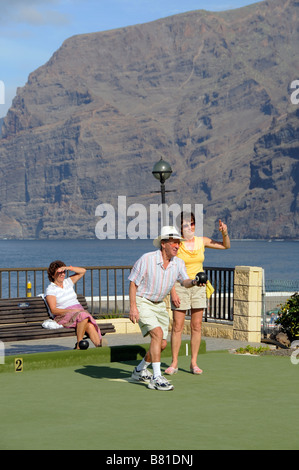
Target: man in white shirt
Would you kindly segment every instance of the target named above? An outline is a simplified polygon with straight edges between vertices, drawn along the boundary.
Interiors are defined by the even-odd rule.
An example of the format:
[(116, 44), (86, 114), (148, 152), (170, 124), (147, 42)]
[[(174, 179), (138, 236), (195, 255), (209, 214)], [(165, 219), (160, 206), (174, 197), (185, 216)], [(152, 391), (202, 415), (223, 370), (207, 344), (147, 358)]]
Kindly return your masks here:
[[(143, 336), (150, 335), (151, 341), (149, 350), (142, 361), (134, 370), (132, 378), (136, 380), (148, 383), (149, 389), (164, 390), (172, 390), (173, 386), (161, 375), (161, 353), (167, 345), (169, 318), (164, 299), (177, 280), (185, 287), (189, 288), (196, 284), (196, 280), (189, 279), (184, 262), (176, 257), (182, 238), (175, 228), (171, 226), (162, 227), (161, 235), (154, 240), (154, 246), (160, 250), (147, 253), (137, 260), (133, 267), (129, 277), (130, 283), (129, 293), (130, 301), (130, 320), (134, 323), (138, 322)], [(153, 375), (146, 369), (152, 362)]]

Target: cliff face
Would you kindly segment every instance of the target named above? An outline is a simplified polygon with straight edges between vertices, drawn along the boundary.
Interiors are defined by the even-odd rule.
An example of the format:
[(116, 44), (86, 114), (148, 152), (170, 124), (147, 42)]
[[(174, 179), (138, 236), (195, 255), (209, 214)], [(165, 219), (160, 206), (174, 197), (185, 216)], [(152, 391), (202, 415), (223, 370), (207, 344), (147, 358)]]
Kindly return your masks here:
[(290, 83), (298, 77), (297, 53), (299, 40), (299, 2), (286, 0), (272, 0), (237, 10), (217, 14), (199, 11), (178, 15), (150, 23), (111, 31), (77, 36), (68, 39), (46, 64), (30, 74), (27, 85), (20, 88), (4, 121), (0, 143), (0, 237), (73, 238), (94, 236), (96, 223), (95, 210), (98, 204), (109, 203), (117, 208), (117, 195), (127, 196), (127, 203), (160, 203), (160, 197), (149, 193), (160, 188), (151, 174), (154, 163), (162, 157), (172, 165), (173, 173), (165, 188), (177, 191), (167, 194), (167, 203), (203, 203), (205, 212), (204, 233), (212, 236), (219, 217), (228, 223), (231, 235), (237, 238), (298, 237), (299, 107), (291, 103)]

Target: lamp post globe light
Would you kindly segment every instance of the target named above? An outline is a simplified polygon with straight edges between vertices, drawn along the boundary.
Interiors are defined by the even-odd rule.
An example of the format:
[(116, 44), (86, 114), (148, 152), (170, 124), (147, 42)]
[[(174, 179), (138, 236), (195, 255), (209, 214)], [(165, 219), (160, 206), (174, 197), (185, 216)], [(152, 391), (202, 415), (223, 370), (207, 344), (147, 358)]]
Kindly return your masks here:
[(153, 174), (155, 178), (159, 180), (161, 185), (161, 190), (162, 204), (165, 204), (165, 181), (171, 176), (172, 172), (172, 170), (170, 164), (164, 161), (161, 156), (161, 159), (154, 165), (152, 173)]

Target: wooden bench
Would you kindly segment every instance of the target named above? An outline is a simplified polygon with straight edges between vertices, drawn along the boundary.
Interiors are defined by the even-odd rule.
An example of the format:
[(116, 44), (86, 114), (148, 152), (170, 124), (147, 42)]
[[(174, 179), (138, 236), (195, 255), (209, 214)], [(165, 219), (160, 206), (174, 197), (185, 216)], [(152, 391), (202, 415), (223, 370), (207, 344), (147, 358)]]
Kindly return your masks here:
[[(42, 323), (50, 318), (47, 307), (42, 297), (19, 298), (0, 299), (0, 341), (5, 342), (51, 338), (63, 337), (76, 335), (75, 328), (48, 329), (42, 327)], [(115, 332), (115, 328), (113, 324), (109, 323), (100, 324), (100, 329), (103, 336), (107, 333)], [(83, 307), (87, 310), (87, 301), (83, 295), (78, 295), (78, 299)]]

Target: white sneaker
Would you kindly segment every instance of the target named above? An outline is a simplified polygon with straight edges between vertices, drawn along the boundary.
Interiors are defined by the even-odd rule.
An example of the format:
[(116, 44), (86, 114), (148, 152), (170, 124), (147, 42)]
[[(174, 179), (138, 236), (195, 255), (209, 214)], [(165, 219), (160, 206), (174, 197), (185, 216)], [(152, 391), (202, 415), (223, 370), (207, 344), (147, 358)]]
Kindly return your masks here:
[(139, 382), (149, 383), (153, 377), (151, 372), (146, 369), (142, 369), (141, 371), (137, 371), (137, 367), (136, 366), (130, 378)]
[(153, 378), (151, 379), (149, 385), (148, 383), (148, 388), (153, 389), (166, 391), (175, 389), (174, 388), (174, 386), (170, 384), (165, 377), (161, 376), (157, 376), (159, 377)]

